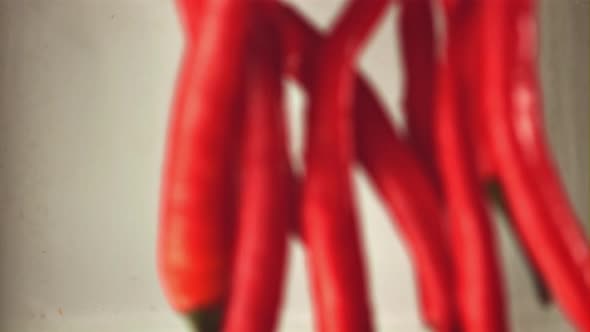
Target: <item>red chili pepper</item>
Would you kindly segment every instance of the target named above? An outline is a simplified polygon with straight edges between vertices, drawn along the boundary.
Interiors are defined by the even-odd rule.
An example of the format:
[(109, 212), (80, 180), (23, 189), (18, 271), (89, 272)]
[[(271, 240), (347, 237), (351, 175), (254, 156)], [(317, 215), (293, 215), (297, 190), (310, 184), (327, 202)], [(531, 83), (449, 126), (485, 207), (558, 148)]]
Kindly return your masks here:
[(448, 243), (446, 239), (445, 221), (442, 215), (442, 207), (433, 181), (427, 175), (426, 169), (412, 149), (397, 137), (377, 99), (362, 80), (357, 80), (355, 115), (357, 126), (356, 134), (358, 157), (369, 177), (374, 183), (390, 212), (395, 217), (401, 232), (404, 236), (414, 260), (420, 287), (423, 314), (428, 324), (432, 326), (438, 331), (454, 331), (457, 327), (454, 304), (452, 270)]
[(479, 181), (483, 187), (494, 181), (497, 174), (490, 156), (487, 139), (482, 130), (482, 118), (478, 109), (479, 105), (475, 89), (482, 83), (476, 62), (479, 55), (476, 53), (479, 36), (473, 27), (477, 25), (477, 16), (473, 14), (476, 2), (464, 0), (454, 0), (445, 13), (453, 13), (451, 17), (447, 16), (448, 33), (452, 35), (453, 43), (449, 51), (449, 60), (453, 63), (452, 67), (457, 81), (460, 86), (461, 101), (469, 111), (463, 116), (469, 124), (467, 128), (475, 156), (475, 163)]
[[(390, 211), (394, 214), (414, 258), (424, 300), (423, 309), (426, 320), (439, 331), (449, 331), (455, 322), (451, 269), (449, 262), (448, 246), (446, 242), (441, 217), (441, 207), (433, 185), (429, 180), (426, 169), (408, 145), (396, 135), (384, 112), (384, 108), (365, 81), (357, 75), (353, 108), (356, 131), (355, 137), (356, 141), (357, 158), (366, 169), (371, 180), (376, 184)], [(308, 90), (313, 83), (313, 77), (310, 73), (319, 46), (322, 42), (322, 36), (303, 18), (288, 7), (278, 6), (278, 13), (282, 23), (289, 73)]]
[(436, 123), (437, 155), (450, 217), (451, 244), (453, 251), (457, 295), (462, 328), (468, 331), (508, 331), (504, 294), (496, 248), (495, 238), (488, 212), (484, 204), (483, 192), (478, 179), (474, 149), (474, 144), (469, 140), (466, 102), (459, 93), (461, 87), (456, 76), (459, 66), (451, 58), (459, 40), (455, 39), (454, 12), (447, 12), (448, 32), (447, 43), (438, 71)]
[(298, 238), (304, 242), (305, 240), (303, 232), (301, 228), (301, 207), (300, 209), (301, 201), (301, 175), (293, 173), (291, 184), (290, 184), (291, 194), (290, 198), (291, 204), (290, 212), (291, 216), (289, 219), (291, 223), (290, 228), (290, 233), (296, 238)]
[(514, 223), (522, 239), (534, 257), (554, 297), (578, 328), (584, 331), (590, 331), (590, 317), (587, 312), (590, 307), (590, 292), (584, 282), (583, 272), (569, 250), (555, 223), (550, 221), (548, 208), (540, 198), (540, 193), (534, 182), (541, 180), (533, 179), (529, 170), (522, 161), (522, 157), (510, 112), (510, 99), (507, 94), (511, 79), (509, 61), (504, 55), (509, 51), (509, 43), (516, 37), (509, 34), (509, 2), (490, 0), (479, 3), (478, 14), (480, 21), (481, 37), (479, 64), (483, 86), (478, 91), (481, 102), (481, 110), (485, 125), (484, 129), (490, 143), (490, 149), (502, 183), (507, 195), (511, 210), (515, 214)]
[(245, 20), (247, 15), (246, 2), (238, 0), (203, 1), (199, 15), (200, 24), (192, 24), (196, 14), (186, 1), (179, 2), (188, 37), (170, 120), (161, 191), (161, 214), (158, 243), (158, 267), (163, 288), (173, 308), (184, 313), (190, 313), (222, 303), (227, 295), (231, 262), (231, 209), (227, 203), (231, 201), (232, 181), (232, 163), (235, 156), (236, 130), (238, 110), (235, 106), (241, 75)]
[(352, 1), (343, 14), (320, 49), (314, 73), (314, 84), (310, 91), (307, 136), (305, 151), (305, 174), (302, 190), (302, 226), (306, 240), (318, 329), (322, 331), (369, 331), (373, 329), (366, 285), (364, 265), (357, 228), (351, 182), (351, 170), (354, 151), (351, 106), (353, 95), (353, 64), (359, 48), (390, 1), (380, 0), (376, 1)]
[(283, 66), (280, 41), (277, 26), (270, 20), (271, 16), (254, 15), (253, 32), (249, 37), (250, 56), (247, 69), (246, 100), (242, 146), (240, 198), (232, 285), (224, 323), (224, 331), (255, 332), (274, 331), (281, 300), (286, 260), (287, 234), (291, 223), (289, 219), (290, 201), (292, 176), (288, 157), (282, 87)]
[(399, 25), (405, 73), (404, 111), (406, 116), (408, 135), (418, 151), (420, 157), (427, 163), (432, 173), (436, 174), (436, 165), (434, 149), (433, 124), (436, 59), (435, 40), (432, 7), (431, 1), (425, 0), (403, 0), (401, 4), (401, 9), (399, 19)]
[(584, 273), (586, 285), (590, 290), (590, 245), (584, 233), (581, 223), (575, 213), (568, 199), (550, 155), (544, 134), (541, 108), (542, 102), (537, 73), (536, 35), (537, 25), (535, 0), (521, 0), (510, 6), (508, 28), (510, 34), (515, 42), (510, 43), (507, 49), (507, 59), (511, 82), (508, 87), (511, 92), (509, 96), (509, 106), (514, 131), (523, 162), (531, 174), (541, 181), (535, 181), (543, 202), (547, 209), (551, 219), (572, 256)]
[(184, 30), (185, 38), (191, 42), (196, 43), (196, 39), (198, 36), (198, 32), (200, 24), (203, 20), (204, 9), (206, 9), (206, 2), (210, 0), (175, 0), (179, 19)]
[[(481, 79), (476, 60), (479, 56), (477, 52), (480, 37), (476, 28), (478, 19), (474, 12), (476, 2), (458, 1), (446, 11), (453, 14), (447, 25), (454, 41), (453, 46), (449, 51), (449, 57), (453, 64), (454, 75), (460, 87), (461, 99), (468, 111), (463, 115), (468, 124), (469, 138), (472, 142), (480, 184), (491, 197), (493, 201), (499, 205), (506, 214), (508, 221), (515, 217), (504, 202), (505, 197), (502, 193), (502, 189), (497, 180), (497, 173), (492, 160), (488, 140), (483, 129), (484, 125), (477, 96), (477, 89), (484, 83)], [(549, 296), (543, 281), (539, 273), (538, 266), (528, 248), (524, 246), (524, 251), (530, 262), (529, 268), (536, 287), (538, 297), (545, 303), (549, 301)]]

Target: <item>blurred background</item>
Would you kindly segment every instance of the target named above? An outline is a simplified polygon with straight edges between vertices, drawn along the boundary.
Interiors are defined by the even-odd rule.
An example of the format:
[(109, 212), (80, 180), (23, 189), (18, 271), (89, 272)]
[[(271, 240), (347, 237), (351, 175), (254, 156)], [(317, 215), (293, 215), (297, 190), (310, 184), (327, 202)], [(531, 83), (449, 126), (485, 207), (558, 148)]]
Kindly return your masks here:
[[(170, 332), (185, 331), (183, 322), (170, 311), (159, 289), (154, 262), (159, 178), (167, 116), (182, 45), (180, 30), (172, 0), (0, 0), (0, 321), (0, 331), (41, 332), (118, 331)], [(541, 58), (546, 124), (564, 182), (580, 217), (588, 222), (589, 152), (589, 27), (590, 0), (545, 0), (541, 2)], [(371, 280), (373, 301), (380, 331), (425, 331), (418, 318), (412, 270), (407, 255), (385, 211), (361, 172), (355, 175)], [(537, 303), (530, 277), (505, 225), (497, 223), (503, 246), (502, 256), (510, 295), (510, 308), (514, 331), (571, 331), (555, 307), (543, 308)], [(363, 54), (359, 65), (370, 78), (391, 110), (391, 117), (398, 120), (403, 71), (400, 67), (395, 24), (397, 10), (390, 10)], [(312, 331), (312, 320), (303, 253), (299, 245), (293, 242), (288, 285), (280, 332)], [(320, 27), (327, 27), (342, 5), (340, 0), (291, 0)], [(292, 141), (295, 155), (301, 146), (301, 110), (305, 100), (293, 84), (288, 85)]]

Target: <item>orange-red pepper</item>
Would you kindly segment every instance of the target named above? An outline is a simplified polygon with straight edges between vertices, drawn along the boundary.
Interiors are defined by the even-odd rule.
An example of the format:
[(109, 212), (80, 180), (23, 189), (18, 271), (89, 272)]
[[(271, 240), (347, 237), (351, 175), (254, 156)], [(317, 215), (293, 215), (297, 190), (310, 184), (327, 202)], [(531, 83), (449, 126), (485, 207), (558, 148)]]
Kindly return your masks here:
[(231, 263), (231, 235), (232, 207), (233, 165), (236, 157), (237, 125), (239, 110), (236, 106), (238, 99), (240, 82), (242, 78), (244, 35), (248, 7), (245, 1), (238, 0), (199, 2), (201, 12), (194, 14), (193, 2), (179, 1), (179, 10), (184, 21), (187, 38), (175, 97), (170, 116), (161, 192), (161, 205), (158, 241), (158, 265), (161, 282), (167, 297), (174, 309), (187, 314), (221, 304), (225, 301), (228, 292)]

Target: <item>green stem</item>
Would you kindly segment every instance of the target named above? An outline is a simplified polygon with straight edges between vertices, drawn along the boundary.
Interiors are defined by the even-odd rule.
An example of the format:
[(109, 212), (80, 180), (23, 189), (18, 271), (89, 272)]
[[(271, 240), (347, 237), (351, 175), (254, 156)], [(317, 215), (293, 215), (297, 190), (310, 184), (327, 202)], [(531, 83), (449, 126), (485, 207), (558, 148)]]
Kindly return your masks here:
[[(527, 261), (527, 267), (535, 288), (538, 300), (543, 304), (547, 305), (552, 301), (551, 296), (541, 275), (538, 269), (533, 262)], [(508, 206), (507, 206), (501, 186), (497, 181), (492, 181), (486, 185), (486, 191), (491, 198), (495, 205), (499, 207), (507, 220), (512, 220), (512, 214)], [(514, 230), (512, 224), (508, 223), (510, 227)], [(525, 251), (521, 246), (521, 252)]]
[(196, 332), (219, 332), (221, 329), (222, 313), (222, 309), (220, 305), (215, 305), (199, 309), (184, 315), (190, 325), (191, 331)]

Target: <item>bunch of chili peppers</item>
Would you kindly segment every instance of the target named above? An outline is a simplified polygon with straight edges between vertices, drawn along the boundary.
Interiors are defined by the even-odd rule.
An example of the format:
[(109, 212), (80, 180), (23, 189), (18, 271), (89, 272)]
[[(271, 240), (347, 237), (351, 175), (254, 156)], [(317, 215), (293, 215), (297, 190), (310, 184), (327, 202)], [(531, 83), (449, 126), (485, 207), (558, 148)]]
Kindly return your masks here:
[[(412, 259), (420, 295), (420, 310), (425, 323), (436, 331), (509, 331), (507, 306), (494, 228), (486, 202), (492, 192), (503, 201), (510, 222), (540, 284), (579, 331), (590, 331), (590, 245), (563, 189), (543, 131), (540, 84), (537, 71), (536, 0), (436, 0), (398, 0), (348, 1), (331, 28), (321, 33), (295, 10), (277, 0), (176, 0), (186, 39), (186, 43), (172, 110), (164, 166), (158, 248), (158, 264), (163, 288), (173, 308), (188, 316), (198, 331), (274, 331), (283, 293), (288, 241), (293, 234), (305, 245), (318, 331), (365, 332), (374, 330), (351, 176), (355, 164), (362, 166), (395, 221)], [(404, 114), (407, 120), (407, 133), (398, 132), (389, 121), (386, 110), (367, 80), (355, 70), (358, 56), (378, 21), (393, 3), (400, 7), (399, 28), (405, 68)], [(304, 171), (297, 175), (289, 158), (283, 81), (295, 80), (307, 94)], [(445, 24), (441, 32), (434, 23), (435, 8), (441, 11)]]

